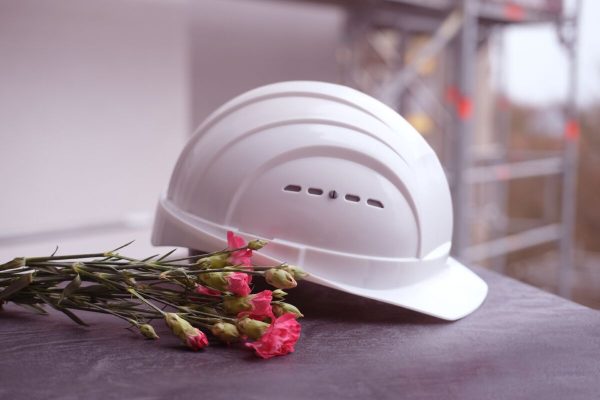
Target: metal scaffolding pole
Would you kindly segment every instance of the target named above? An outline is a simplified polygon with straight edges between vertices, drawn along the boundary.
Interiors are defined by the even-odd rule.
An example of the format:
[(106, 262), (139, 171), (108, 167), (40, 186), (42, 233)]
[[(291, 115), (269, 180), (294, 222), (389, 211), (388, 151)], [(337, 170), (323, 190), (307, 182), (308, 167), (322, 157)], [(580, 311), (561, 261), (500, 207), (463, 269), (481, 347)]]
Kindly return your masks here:
[[(575, 46), (577, 18), (561, 18), (560, 0), (549, 0), (538, 5), (506, 7), (511, 1), (453, 0), (442, 3), (410, 0), (386, 0), (355, 2), (330, 1), (343, 7), (349, 15), (338, 60), (344, 68), (346, 83), (373, 94), (386, 101), (394, 108), (402, 108), (409, 117), (412, 104), (429, 110), (428, 116), (435, 117), (439, 135), (444, 134), (444, 146), (440, 151), (447, 155), (449, 179), (452, 188), (454, 213), (453, 254), (464, 261), (476, 262), (495, 257), (497, 270), (502, 270), (508, 253), (550, 242), (560, 242), (561, 267), (558, 284), (560, 295), (568, 295), (574, 253), (573, 248), (577, 154), (577, 131), (575, 102), (576, 62)], [(562, 27), (561, 36), (571, 64), (571, 76), (565, 149), (561, 156), (528, 151), (526, 157), (508, 158), (508, 119), (498, 121), (496, 135), (499, 143), (492, 156), (478, 161), (474, 153), (475, 123), (474, 117), (478, 44), (489, 39), (487, 35), (493, 28), (528, 22), (552, 22)], [(560, 224), (552, 221), (551, 203), (545, 204), (545, 218), (538, 226), (515, 232), (509, 222), (507, 194), (509, 180), (525, 178), (551, 179), (552, 175), (563, 180)], [(494, 190), (499, 200), (496, 209), (501, 211), (490, 237), (483, 243), (472, 245), (471, 236), (476, 218), (473, 214), (473, 192), (476, 188)], [(422, 67), (431, 59), (439, 57), (445, 60), (449, 56), (453, 59), (437, 71), (445, 83), (440, 86), (437, 101), (427, 85), (427, 78), (420, 76)], [(399, 37), (395, 45), (400, 54), (392, 58), (376, 39), (378, 34), (388, 34), (393, 29)], [(429, 35), (429, 41), (418, 48), (410, 39), (420, 35)], [(435, 106), (440, 112), (431, 112)], [(410, 103), (404, 102), (411, 95)]]
[[(501, 33), (500, 29), (496, 29), (494, 38), (496, 39), (496, 57), (497, 67), (496, 72), (497, 86), (497, 90), (495, 102), (496, 106), (496, 113), (494, 127), (494, 132), (499, 142), (499, 150), (497, 158), (498, 161), (507, 162), (510, 143), (510, 114), (507, 97), (507, 70), (504, 66), (505, 61), (508, 56), (505, 45), (505, 39)], [(496, 185), (496, 203), (501, 216), (496, 219), (494, 226), (494, 237), (507, 236), (509, 232), (509, 217), (508, 213), (509, 197), (509, 182), (498, 182)], [(508, 257), (508, 253), (498, 255), (493, 258), (492, 263), (493, 269), (501, 273), (505, 273)]]
[(549, 242), (555, 242), (560, 236), (561, 224), (551, 224), (527, 230), (517, 233), (472, 246), (465, 252), (465, 259), (471, 262), (480, 262), (488, 258), (501, 256), (516, 251), (532, 247)]
[(574, 244), (575, 236), (577, 173), (578, 158), (579, 130), (576, 101), (577, 97), (578, 61), (577, 43), (578, 35), (578, 23), (581, 7), (581, 0), (577, 0), (573, 16), (564, 20), (562, 24), (560, 33), (569, 61), (569, 87), (566, 111), (565, 140), (563, 185), (561, 210), (562, 220), (562, 229), (560, 243), (560, 263), (558, 289), (561, 296), (569, 298), (571, 293), (572, 275), (575, 259)]
[(376, 97), (387, 104), (394, 106), (400, 94), (404, 92), (409, 85), (418, 77), (418, 69), (426, 62), (436, 55), (454, 38), (461, 26), (463, 18), (461, 13), (457, 11), (452, 11), (446, 18), (426, 45), (421, 48), (414, 58), (411, 64), (407, 65), (388, 82), (382, 85), (381, 89), (376, 93)]
[(458, 259), (463, 258), (470, 239), (470, 208), (471, 186), (467, 179), (467, 172), (471, 165), (471, 156), (472, 140), (474, 127), (472, 99), (474, 95), (475, 83), (475, 69), (477, 52), (478, 32), (477, 2), (473, 0), (462, 0), (461, 5), (463, 17), (463, 23), (457, 37), (456, 55), (455, 66), (456, 81), (454, 129), (454, 154), (453, 181), (454, 197), (453, 201), (454, 209), (454, 221), (453, 252)]

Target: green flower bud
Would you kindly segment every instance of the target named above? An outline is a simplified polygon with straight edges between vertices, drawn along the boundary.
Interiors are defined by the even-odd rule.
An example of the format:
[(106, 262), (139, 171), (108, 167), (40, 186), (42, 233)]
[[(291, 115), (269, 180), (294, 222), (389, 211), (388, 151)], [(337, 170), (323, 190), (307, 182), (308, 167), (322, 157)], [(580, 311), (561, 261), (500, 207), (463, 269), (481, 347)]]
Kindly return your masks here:
[(223, 305), (226, 313), (230, 315), (235, 315), (243, 311), (248, 311), (252, 309), (252, 306), (248, 297), (228, 296), (223, 296)]
[(159, 337), (156, 333), (153, 327), (149, 324), (143, 324), (139, 326), (139, 329), (142, 335), (146, 337), (147, 339), (151, 339), (155, 340), (160, 338)]
[(241, 333), (250, 338), (256, 340), (263, 336), (264, 333), (269, 326), (269, 324), (264, 322), (245, 317), (244, 319), (238, 320), (237, 325)]
[(230, 323), (222, 322), (218, 322), (211, 327), (211, 332), (222, 341), (226, 343), (229, 343), (237, 341), (240, 339), (240, 333), (235, 325)]
[(222, 254), (215, 255), (208, 257), (199, 259), (196, 263), (205, 269), (220, 269), (230, 265), (228, 261), (229, 255), (227, 252)]
[(218, 272), (210, 272), (198, 274), (198, 280), (205, 285), (214, 289), (221, 291), (226, 291), (228, 287), (228, 283), (226, 278), (228, 275), (228, 273)]
[(256, 239), (257, 240), (250, 241), (247, 245), (248, 248), (252, 250), (259, 250), (263, 248), (264, 246), (268, 244), (268, 242), (264, 240)]
[(300, 311), (298, 308), (291, 304), (283, 302), (279, 302), (277, 303), (273, 303), (272, 308), (274, 314), (278, 317), (284, 314), (288, 313), (292, 313), (296, 315), (296, 318), (300, 318), (304, 316)]
[(299, 280), (303, 279), (309, 275), (299, 267), (292, 265), (287, 265), (281, 269), (285, 270), (290, 273), (295, 278), (293, 279)]
[(15, 258), (12, 260), (8, 262), (1, 265), (0, 266), (1, 269), (9, 269), (21, 267), (26, 265), (26, 259), (22, 257), (18, 257), (20, 258)]
[(196, 336), (196, 330), (189, 322), (182, 318), (176, 313), (165, 313), (165, 321), (174, 334), (180, 338), (184, 342), (186, 342), (188, 336)]
[(275, 299), (277, 299), (281, 300), (285, 298), (285, 295), (286, 297), (288, 293), (280, 289), (275, 289), (277, 290), (272, 291), (272, 297)]
[(268, 283), (273, 286), (280, 289), (290, 289), (296, 287), (297, 283), (291, 273), (283, 269), (276, 268), (272, 268), (265, 272), (265, 278)]

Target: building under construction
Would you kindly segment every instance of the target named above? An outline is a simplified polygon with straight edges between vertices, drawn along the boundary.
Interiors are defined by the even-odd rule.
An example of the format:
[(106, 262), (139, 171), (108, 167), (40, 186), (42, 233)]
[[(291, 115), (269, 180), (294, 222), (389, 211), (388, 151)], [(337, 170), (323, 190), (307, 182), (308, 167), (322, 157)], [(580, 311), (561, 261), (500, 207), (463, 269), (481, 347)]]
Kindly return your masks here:
[[(568, 11), (561, 0), (401, 0), (374, 1), (330, 1), (345, 10), (346, 22), (337, 57), (343, 82), (375, 96), (397, 110), (421, 132), (439, 155), (446, 170), (453, 194), (455, 211), (453, 251), (457, 257), (471, 263), (485, 263), (502, 272), (508, 253), (547, 243), (555, 243), (560, 251), (560, 270), (556, 284), (561, 294), (568, 297), (574, 255), (573, 244), (574, 232), (578, 125), (575, 114), (576, 38), (579, 5)], [(570, 64), (569, 94), (564, 107), (564, 145), (561, 152), (509, 151), (508, 141), (510, 117), (506, 99), (501, 90), (493, 90), (491, 83), (490, 52), (502, 57), (501, 32), (507, 25), (549, 23), (554, 25)], [(526, 222), (509, 219), (507, 208), (508, 185), (511, 181), (524, 178), (542, 179), (546, 204), (542, 219)], [(501, 83), (508, 78), (496, 67), (494, 81)]]

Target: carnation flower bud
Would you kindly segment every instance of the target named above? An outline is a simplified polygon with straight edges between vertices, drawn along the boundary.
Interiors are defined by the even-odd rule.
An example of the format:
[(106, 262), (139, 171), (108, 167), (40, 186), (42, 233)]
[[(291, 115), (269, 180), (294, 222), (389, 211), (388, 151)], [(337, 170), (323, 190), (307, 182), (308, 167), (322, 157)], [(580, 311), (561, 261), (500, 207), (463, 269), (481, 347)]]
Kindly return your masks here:
[(285, 295), (286, 297), (288, 293), (280, 289), (275, 289), (277, 290), (272, 291), (272, 297), (275, 299), (277, 299), (281, 300), (285, 298)]
[(226, 253), (215, 255), (206, 258), (202, 258), (197, 262), (202, 268), (209, 269), (220, 269), (225, 267), (229, 265), (228, 259), (229, 255)]
[(9, 269), (21, 267), (26, 265), (26, 259), (23, 257), (18, 257), (4, 264), (0, 265), (1, 269)]
[(143, 324), (139, 326), (139, 329), (142, 335), (146, 337), (147, 339), (151, 339), (155, 340), (160, 338), (159, 337), (156, 333), (153, 327), (149, 324)]
[(230, 323), (222, 322), (218, 322), (211, 327), (212, 334), (219, 338), (222, 342), (229, 343), (234, 342), (240, 339), (240, 333), (235, 325)]
[(194, 292), (195, 294), (209, 296), (217, 297), (221, 296), (221, 291), (217, 290), (207, 287), (203, 285), (196, 285)]
[(198, 350), (208, 345), (208, 340), (205, 334), (198, 329), (194, 327), (187, 321), (175, 313), (165, 313), (165, 321), (174, 334), (180, 338), (180, 340), (193, 350)]
[(250, 241), (247, 245), (247, 249), (248, 248), (251, 250), (259, 250), (263, 248), (264, 246), (268, 244), (268, 242), (264, 240), (258, 239)]
[(291, 273), (285, 270), (277, 268), (273, 268), (265, 271), (265, 278), (268, 283), (273, 286), (280, 289), (290, 289), (296, 287), (297, 283)]
[(176, 313), (165, 313), (165, 321), (174, 334), (179, 337), (182, 341), (186, 342), (186, 336), (189, 334), (193, 334), (195, 329), (189, 322), (182, 318)]
[(226, 291), (228, 286), (227, 277), (229, 273), (217, 272), (210, 272), (206, 273), (202, 273), (198, 275), (198, 279), (205, 285), (211, 288), (221, 291)]
[(303, 279), (309, 275), (299, 267), (292, 265), (287, 265), (281, 269), (285, 270), (290, 273), (295, 278), (293, 279), (299, 280)]
[(228, 296), (223, 296), (223, 305), (226, 313), (231, 315), (235, 315), (243, 311), (247, 311), (252, 309), (252, 306), (248, 297)]
[(185, 344), (190, 348), (195, 351), (199, 350), (209, 345), (206, 335), (203, 332), (196, 328), (193, 328), (194, 331), (187, 335), (186, 336)]
[(304, 316), (300, 311), (298, 308), (291, 304), (283, 302), (279, 302), (272, 305), (272, 309), (275, 315), (278, 317), (287, 313), (292, 313), (298, 318), (304, 317)]
[(264, 322), (249, 318), (247, 317), (237, 321), (237, 325), (242, 334), (254, 340), (256, 340), (263, 336), (263, 335), (269, 326), (269, 324)]

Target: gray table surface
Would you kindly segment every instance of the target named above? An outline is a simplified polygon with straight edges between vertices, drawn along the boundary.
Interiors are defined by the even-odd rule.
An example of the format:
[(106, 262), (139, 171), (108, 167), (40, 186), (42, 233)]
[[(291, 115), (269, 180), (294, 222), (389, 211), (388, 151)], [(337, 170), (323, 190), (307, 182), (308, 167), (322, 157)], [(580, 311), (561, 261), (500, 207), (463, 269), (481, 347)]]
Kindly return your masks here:
[(291, 291), (291, 300), (300, 306), (307, 317), (302, 320), (302, 336), (293, 355), (264, 361), (256, 358), (246, 350), (215, 345), (203, 352), (196, 353), (186, 350), (162, 327), (158, 330), (162, 337), (158, 342), (147, 341), (125, 329), (122, 322), (103, 315), (79, 313), (91, 326), (87, 328), (77, 326), (61, 315), (36, 316), (9, 304), (0, 315), (0, 399), (201, 399), (271, 399), (371, 399), (600, 399), (600, 313), (488, 271), (475, 269), (490, 285), (489, 297), (477, 312), (458, 322), (448, 323), (395, 307), (308, 284)]

